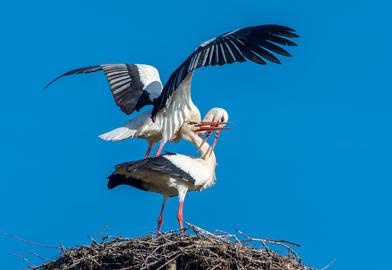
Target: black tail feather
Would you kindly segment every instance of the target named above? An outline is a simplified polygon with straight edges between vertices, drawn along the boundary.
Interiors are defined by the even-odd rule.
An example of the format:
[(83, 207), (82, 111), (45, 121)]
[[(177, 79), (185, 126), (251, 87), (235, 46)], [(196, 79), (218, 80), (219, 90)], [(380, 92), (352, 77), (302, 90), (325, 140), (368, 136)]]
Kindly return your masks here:
[(145, 185), (144, 182), (138, 179), (132, 177), (128, 177), (124, 175), (118, 174), (113, 174), (108, 177), (109, 180), (107, 185), (108, 189), (112, 189), (120, 185), (128, 185), (136, 188), (141, 190), (148, 191), (148, 189)]
[(108, 177), (109, 180), (107, 185), (108, 189), (112, 189), (118, 186), (119, 185), (126, 184), (126, 178), (124, 175), (114, 174), (113, 174)]

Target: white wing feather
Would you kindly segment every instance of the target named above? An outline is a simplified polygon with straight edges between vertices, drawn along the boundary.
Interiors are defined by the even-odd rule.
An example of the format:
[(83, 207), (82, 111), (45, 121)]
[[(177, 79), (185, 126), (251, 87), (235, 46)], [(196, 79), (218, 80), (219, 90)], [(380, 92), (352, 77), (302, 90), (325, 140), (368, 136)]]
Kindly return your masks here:
[(195, 186), (202, 186), (206, 183), (212, 178), (214, 177), (208, 167), (204, 160), (198, 159), (194, 159), (185, 155), (177, 154), (175, 155), (169, 155), (163, 156), (167, 159), (177, 167), (189, 174), (195, 181)]
[(148, 110), (134, 118), (129, 121), (121, 127), (118, 128), (106, 133), (99, 136), (102, 139), (110, 141), (117, 141), (124, 140), (130, 138), (142, 138), (154, 140), (159, 140), (161, 137), (160, 132), (161, 134), (160, 128), (161, 122), (159, 121), (153, 122), (151, 118), (151, 110)]
[(123, 126), (115, 129), (109, 132), (99, 135), (100, 138), (104, 140), (111, 141), (119, 141), (127, 139), (133, 137), (137, 131), (138, 130), (134, 130), (130, 129), (125, 126)]
[(189, 116), (197, 109), (192, 102), (190, 96), (190, 85), (192, 76), (191, 72), (169, 99), (167, 103), (167, 107), (163, 110), (158, 113), (157, 117), (162, 123), (162, 143), (165, 143), (170, 140), (173, 139), (174, 135), (178, 132), (183, 123), (188, 120)]

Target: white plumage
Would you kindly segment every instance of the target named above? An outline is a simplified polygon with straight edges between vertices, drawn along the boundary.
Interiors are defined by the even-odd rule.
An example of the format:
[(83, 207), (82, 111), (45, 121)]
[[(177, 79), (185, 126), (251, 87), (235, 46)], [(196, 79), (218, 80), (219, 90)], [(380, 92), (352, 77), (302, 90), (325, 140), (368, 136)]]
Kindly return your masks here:
[(102, 139), (110, 141), (119, 141), (124, 140), (130, 138), (140, 138), (152, 141), (153, 142), (159, 141), (162, 137), (161, 132), (160, 122), (158, 121), (153, 122), (151, 118), (151, 109), (142, 113), (136, 117), (129, 121), (121, 127), (115, 129), (99, 136)]
[[(178, 219), (181, 230), (182, 228), (182, 209), (184, 200), (187, 192), (200, 191), (213, 185), (215, 181), (216, 158), (213, 149), (199, 137), (196, 132), (202, 132), (206, 130), (221, 130), (223, 125), (212, 123), (205, 123), (199, 124), (187, 121), (182, 126), (179, 132), (180, 137), (193, 143), (200, 151), (201, 157), (196, 158), (180, 154), (165, 154), (161, 156), (137, 161), (124, 163), (116, 166), (116, 171), (108, 177), (109, 179), (108, 187), (111, 189), (119, 185), (126, 184), (143, 190), (162, 194), (164, 197), (162, 208), (158, 221), (158, 232), (162, 224), (162, 214), (168, 197), (178, 196), (180, 203), (178, 214)], [(206, 129), (205, 125), (212, 125)]]
[[(279, 45), (296, 46), (296, 44), (288, 39), (298, 37), (291, 28), (278, 25), (259, 25), (261, 26), (247, 27), (229, 32), (208, 40), (199, 45), (193, 53), (180, 65), (175, 70), (164, 85), (161, 82), (158, 70), (152, 66), (141, 64), (108, 64), (76, 69), (63, 74), (50, 82), (48, 86), (61, 77), (76, 74), (83, 74), (103, 70), (108, 79), (113, 96), (117, 105), (127, 114), (138, 111), (145, 106), (152, 105), (152, 110), (146, 112), (139, 116), (132, 119), (124, 126), (102, 135), (100, 137), (106, 140), (115, 141), (130, 138), (144, 138), (150, 143), (146, 154), (147, 158), (155, 142), (161, 141), (156, 155), (159, 155), (166, 142), (172, 140), (177, 140), (178, 131), (185, 121), (200, 121), (200, 112), (192, 101), (190, 91), (191, 79), (194, 71), (199, 67), (221, 65), (250, 60), (258, 64), (266, 64), (266, 60), (276, 63), (280, 63), (279, 59), (271, 52), (289, 57), (291, 55)], [(219, 115), (211, 115), (212, 118), (219, 118)]]

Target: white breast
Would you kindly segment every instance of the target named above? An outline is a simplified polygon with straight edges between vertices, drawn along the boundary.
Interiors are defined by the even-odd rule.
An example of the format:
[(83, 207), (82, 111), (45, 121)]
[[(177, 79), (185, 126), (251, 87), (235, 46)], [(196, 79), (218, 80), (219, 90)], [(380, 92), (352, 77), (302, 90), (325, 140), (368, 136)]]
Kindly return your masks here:
[(190, 175), (196, 182), (192, 185), (192, 189), (197, 189), (204, 185), (207, 182), (211, 180), (214, 176), (213, 171), (205, 160), (200, 159), (196, 159), (185, 155), (177, 154), (175, 155), (169, 155), (163, 156), (167, 159), (177, 167)]

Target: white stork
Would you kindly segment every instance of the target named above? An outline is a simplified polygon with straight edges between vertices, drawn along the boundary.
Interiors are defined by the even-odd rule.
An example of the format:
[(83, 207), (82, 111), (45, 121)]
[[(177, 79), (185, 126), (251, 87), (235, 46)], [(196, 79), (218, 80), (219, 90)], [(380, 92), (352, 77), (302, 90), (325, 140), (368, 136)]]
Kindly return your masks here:
[(196, 158), (185, 155), (169, 153), (156, 157), (121, 164), (116, 166), (116, 170), (109, 177), (108, 188), (112, 189), (119, 185), (128, 185), (145, 191), (156, 192), (163, 195), (163, 201), (160, 213), (158, 219), (158, 232), (160, 231), (163, 220), (162, 217), (168, 197), (179, 196), (179, 205), (177, 217), (179, 223), (180, 229), (183, 229), (183, 215), (182, 217), (184, 199), (187, 192), (200, 191), (213, 185), (215, 181), (216, 158), (214, 152), (211, 147), (198, 136), (196, 132), (219, 130), (226, 129), (215, 123), (205, 123), (190, 122), (186, 121), (180, 129), (179, 134), (180, 137), (194, 144), (200, 150), (201, 158)]
[(123, 126), (100, 136), (102, 139), (114, 141), (130, 138), (144, 138), (150, 143), (146, 155), (148, 157), (153, 145), (160, 140), (160, 145), (156, 154), (157, 157), (168, 140), (176, 140), (177, 134), (184, 121), (200, 121), (200, 112), (191, 100), (190, 87), (193, 71), (200, 67), (208, 66), (221, 65), (249, 60), (259, 64), (266, 64), (266, 60), (279, 64), (280, 62), (271, 52), (286, 56), (292, 56), (279, 45), (296, 46), (296, 44), (286, 38), (298, 38), (293, 29), (278, 25), (259, 25), (261, 26), (248, 27), (229, 32), (206, 41), (199, 45), (193, 53), (172, 73), (163, 87), (157, 69), (151, 66), (142, 64), (106, 64), (76, 69), (65, 73), (51, 81), (46, 87), (61, 77), (77, 74), (84, 74), (103, 70), (109, 82), (112, 94), (116, 103), (124, 113), (130, 114), (148, 105), (153, 105), (152, 109), (147, 111), (132, 119)]

